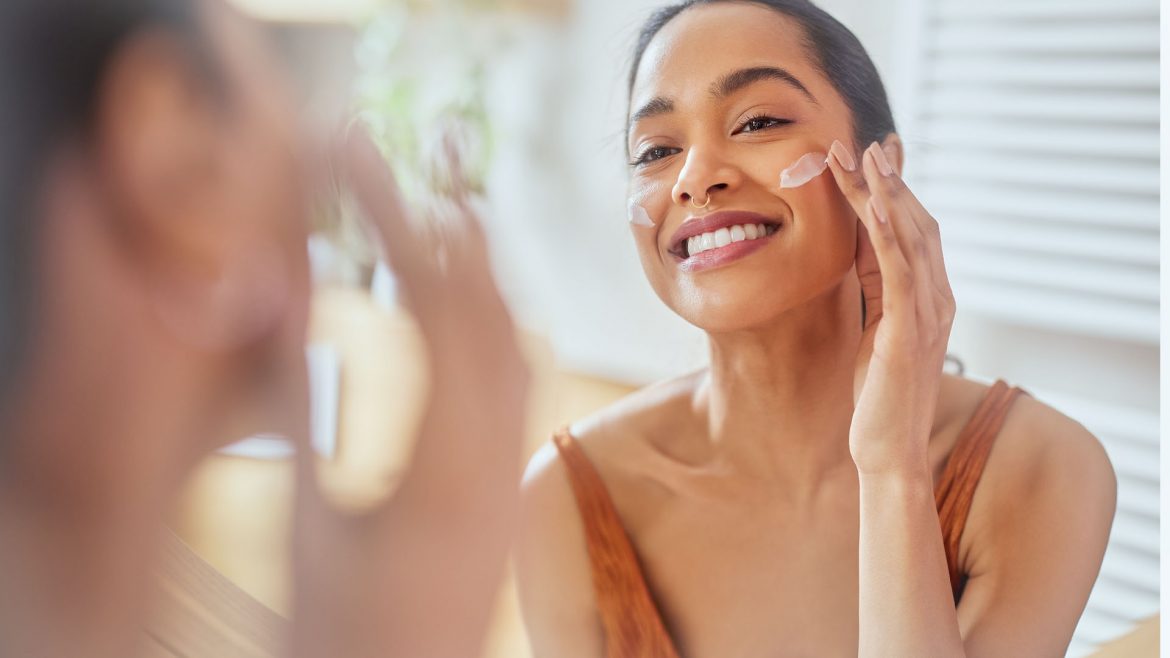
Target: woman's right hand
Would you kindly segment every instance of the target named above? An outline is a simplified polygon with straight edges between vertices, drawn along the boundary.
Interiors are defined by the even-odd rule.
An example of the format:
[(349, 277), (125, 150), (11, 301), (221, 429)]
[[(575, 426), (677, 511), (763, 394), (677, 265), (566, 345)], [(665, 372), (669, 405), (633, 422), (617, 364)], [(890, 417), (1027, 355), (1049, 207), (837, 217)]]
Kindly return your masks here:
[(398, 287), (422, 334), (431, 385), (410, 466), (391, 498), (361, 515), (337, 510), (320, 495), (312, 450), (300, 450), (294, 540), (294, 624), (292, 654), (299, 656), (473, 656), (480, 650), (500, 584), (516, 518), (523, 431), (529, 374), (517, 343), (514, 326), (492, 276), (484, 234), (470, 206), (464, 185), (457, 184), (447, 229), (420, 236), (385, 159), (362, 130), (353, 130), (337, 147), (342, 180), (355, 195), (396, 276)]

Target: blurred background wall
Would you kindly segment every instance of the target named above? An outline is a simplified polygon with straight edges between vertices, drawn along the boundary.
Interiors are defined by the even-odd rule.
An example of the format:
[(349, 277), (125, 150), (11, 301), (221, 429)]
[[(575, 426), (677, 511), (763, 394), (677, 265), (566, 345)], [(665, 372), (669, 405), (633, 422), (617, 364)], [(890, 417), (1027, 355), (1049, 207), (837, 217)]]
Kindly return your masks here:
[[(1005, 378), (1082, 422), (1105, 442), (1120, 479), (1119, 509), (1105, 567), (1068, 655), (1082, 656), (1157, 612), (1159, 499), (1158, 370), (1158, 8), (1156, 0), (990, 0), (976, 4), (962, 0), (825, 0), (819, 3), (856, 32), (886, 80), (908, 153), (907, 180), (940, 222), (959, 309), (949, 347), (975, 379)], [(695, 369), (706, 360), (702, 335), (666, 310), (644, 280), (626, 224), (626, 169), (622, 131), (626, 110), (625, 82), (635, 31), (658, 0), (561, 0), (434, 2), (237, 0), (236, 5), (270, 22), (309, 110), (347, 104), (353, 91), (408, 73), (419, 76), (409, 101), (377, 105), (394, 120), (425, 120), (428, 109), (471, 89), (491, 142), (480, 172), (489, 202), (485, 218), (500, 284), (522, 325), (546, 346), (551, 369), (592, 383), (591, 394), (551, 407), (533, 440), (630, 387)], [(354, 233), (327, 227), (314, 243), (314, 263), (323, 286), (370, 287), (372, 253)], [(375, 289), (392, 305), (392, 278), (382, 272)]]

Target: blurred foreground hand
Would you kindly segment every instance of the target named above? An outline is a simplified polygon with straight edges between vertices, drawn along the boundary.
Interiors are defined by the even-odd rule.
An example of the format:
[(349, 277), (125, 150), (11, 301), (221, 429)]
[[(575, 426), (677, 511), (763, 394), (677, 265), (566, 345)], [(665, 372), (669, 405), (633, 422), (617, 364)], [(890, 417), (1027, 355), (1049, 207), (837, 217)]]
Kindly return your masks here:
[[(335, 162), (343, 183), (357, 199), (398, 280), (400, 290), (423, 335), (430, 385), (413, 457), (392, 497), (361, 513), (339, 510), (324, 498), (317, 480), (313, 453), (304, 438), (298, 452), (298, 477), (294, 527), (294, 591), (291, 654), (298, 657), (425, 656), (474, 656), (480, 653), (498, 591), (516, 519), (523, 430), (529, 375), (516, 340), (513, 325), (491, 274), (484, 234), (470, 206), (465, 186), (456, 183), (447, 217), (414, 222), (386, 162), (363, 130), (354, 129), (335, 146)], [(462, 181), (454, 148), (449, 150), (455, 181)]]

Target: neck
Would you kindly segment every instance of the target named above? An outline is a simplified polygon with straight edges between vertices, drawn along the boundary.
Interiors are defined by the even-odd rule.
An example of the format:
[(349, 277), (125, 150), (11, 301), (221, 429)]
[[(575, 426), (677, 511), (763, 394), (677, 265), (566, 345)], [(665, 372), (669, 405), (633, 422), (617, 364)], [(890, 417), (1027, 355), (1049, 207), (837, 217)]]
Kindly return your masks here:
[(861, 337), (860, 290), (853, 277), (846, 277), (844, 284), (788, 312), (765, 327), (709, 335), (711, 369), (699, 389), (699, 408), (706, 411), (709, 437), (718, 452), (733, 468), (767, 478), (784, 480), (796, 496), (811, 496), (828, 478), (852, 473), (853, 464), (848, 445), (848, 435), (853, 409), (853, 383), (856, 351)]

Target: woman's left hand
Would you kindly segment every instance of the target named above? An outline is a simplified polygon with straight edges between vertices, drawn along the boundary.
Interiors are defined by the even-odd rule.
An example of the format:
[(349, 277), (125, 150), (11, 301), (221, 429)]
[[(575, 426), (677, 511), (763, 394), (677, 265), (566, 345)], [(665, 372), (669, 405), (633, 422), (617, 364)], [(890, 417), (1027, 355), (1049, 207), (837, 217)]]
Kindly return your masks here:
[(938, 223), (907, 187), (878, 143), (873, 143), (862, 155), (860, 168), (845, 146), (836, 141), (830, 151), (829, 165), (840, 188), (859, 217), (856, 268), (865, 301), (866, 317), (856, 363), (854, 385), (855, 408), (850, 431), (850, 450), (860, 474), (866, 475), (921, 473), (929, 467), (927, 448), (934, 417), (943, 365), (955, 311), (955, 303), (943, 261)]

